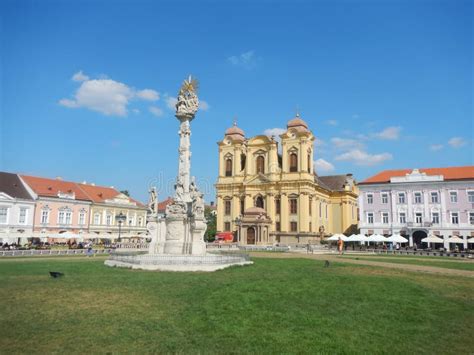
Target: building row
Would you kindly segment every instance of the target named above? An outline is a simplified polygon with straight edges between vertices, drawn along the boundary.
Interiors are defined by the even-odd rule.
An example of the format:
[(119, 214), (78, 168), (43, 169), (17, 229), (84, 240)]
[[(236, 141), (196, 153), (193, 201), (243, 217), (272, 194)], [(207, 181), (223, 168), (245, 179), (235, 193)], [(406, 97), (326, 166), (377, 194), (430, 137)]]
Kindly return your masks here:
[(119, 191), (113, 187), (97, 186), (87, 182), (80, 183), (65, 181), (60, 178), (54, 179), (0, 172), (0, 240), (3, 242), (24, 244), (30, 241), (52, 242), (56, 241), (63, 242), (71, 240), (82, 241), (86, 239), (116, 241), (120, 235), (124, 241), (146, 238), (146, 226), (147, 206)]
[(325, 176), (318, 175), (314, 168), (315, 149), (314, 145), (315, 137), (304, 120), (299, 115), (287, 122), (287, 130), (278, 137), (258, 136), (246, 137), (244, 131), (236, 125), (226, 130), (224, 137), (218, 144), (219, 171), (216, 185), (217, 199), (217, 232), (232, 233), (239, 244), (266, 244), (279, 243), (290, 244), (307, 243), (338, 233), (349, 235), (354, 233), (390, 235), (401, 234), (406, 236), (411, 246), (422, 246), (421, 240), (430, 235), (436, 235), (444, 240), (444, 247), (449, 249), (453, 236), (467, 248), (469, 238), (474, 237), (474, 166), (442, 168), (393, 170), (383, 171), (357, 184), (352, 174)]

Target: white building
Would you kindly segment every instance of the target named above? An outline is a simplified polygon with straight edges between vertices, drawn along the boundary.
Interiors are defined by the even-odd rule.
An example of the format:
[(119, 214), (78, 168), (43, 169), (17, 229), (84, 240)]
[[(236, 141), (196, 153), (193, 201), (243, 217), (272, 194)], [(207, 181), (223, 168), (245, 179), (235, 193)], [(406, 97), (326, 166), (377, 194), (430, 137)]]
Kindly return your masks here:
[(387, 235), (399, 233), (408, 237), (410, 245), (422, 246), (421, 240), (430, 234), (438, 236), (444, 240), (444, 248), (449, 249), (454, 247), (453, 241), (458, 240), (457, 236), (463, 240), (457, 245), (466, 248), (474, 246), (474, 244), (467, 243), (469, 237), (474, 237), (474, 166), (441, 168), (405, 170), (387, 170), (365, 180), (360, 183), (359, 208), (360, 228), (361, 234), (378, 234)]
[(12, 244), (12, 243), (23, 244), (27, 243), (28, 239), (33, 236), (33, 224), (35, 208), (35, 202), (18, 175), (4, 172), (0, 172), (0, 242)]

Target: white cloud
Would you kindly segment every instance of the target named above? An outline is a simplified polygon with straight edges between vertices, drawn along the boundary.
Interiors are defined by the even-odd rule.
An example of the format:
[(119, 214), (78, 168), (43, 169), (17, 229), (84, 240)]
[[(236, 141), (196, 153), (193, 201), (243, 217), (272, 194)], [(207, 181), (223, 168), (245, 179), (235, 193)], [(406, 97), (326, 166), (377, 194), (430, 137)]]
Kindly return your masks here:
[(279, 139), (279, 136), (287, 131), (285, 130), (287, 129), (279, 128), (272, 128), (264, 130), (264, 134), (269, 137), (274, 136), (275, 136), (276, 139)]
[(316, 172), (331, 172), (335, 170), (335, 169), (334, 165), (327, 161), (321, 158), (314, 161), (314, 165)]
[(438, 151), (442, 149), (443, 149), (444, 146), (441, 144), (434, 144), (430, 146), (430, 150), (434, 151)]
[(73, 99), (64, 98), (58, 101), (60, 105), (70, 108), (77, 108), (82, 107), (108, 115), (113, 116), (126, 116), (128, 113), (128, 107), (130, 100), (134, 98), (138, 99), (155, 101), (159, 99), (159, 94), (155, 91), (150, 89), (146, 89), (138, 91), (130, 87), (123, 83), (106, 78), (94, 79), (89, 79), (83, 72), (78, 72), (73, 76), (73, 80), (82, 82), (75, 93)]
[(318, 138), (315, 138), (315, 139), (314, 143), (315, 147), (320, 147), (326, 144), (325, 143), (323, 140), (322, 140)]
[(333, 126), (337, 126), (338, 125), (338, 121), (333, 119), (329, 120), (328, 121), (327, 119), (326, 124)]
[(143, 89), (145, 90), (141, 90), (136, 93), (136, 96), (144, 100), (151, 101), (156, 101), (160, 99), (159, 93), (154, 90), (150, 89)]
[(89, 80), (89, 77), (82, 72), (82, 70), (73, 75), (72, 80), (75, 81), (80, 82), (84, 81)]
[(150, 106), (149, 109), (150, 112), (154, 115), (158, 117), (159, 117), (163, 116), (163, 112), (164, 113), (162, 109), (156, 106)]
[(177, 99), (174, 97), (166, 96), (165, 101), (168, 108), (172, 110), (175, 110), (176, 108)]
[(251, 50), (238, 55), (235, 55), (227, 58), (228, 62), (235, 66), (238, 66), (243, 67), (247, 69), (251, 69), (255, 67), (260, 58), (256, 58), (255, 51)]
[(357, 140), (353, 139), (335, 137), (331, 139), (331, 142), (334, 146), (335, 147), (339, 149), (362, 148), (364, 145), (363, 143)]
[(200, 100), (199, 103), (199, 109), (205, 111), (209, 110), (210, 106), (206, 101), (202, 100)]
[(467, 144), (466, 140), (464, 138), (460, 137), (452, 137), (448, 142), (449, 145), (454, 148), (458, 148), (463, 146)]
[(379, 164), (384, 162), (393, 158), (391, 154), (389, 153), (374, 154), (370, 154), (362, 150), (358, 149), (353, 149), (336, 157), (335, 160), (340, 161), (348, 161), (353, 163), (359, 166), (371, 166)]
[(386, 128), (380, 132), (376, 133), (375, 136), (376, 138), (384, 140), (395, 140), (399, 139), (400, 131), (401, 131), (401, 127), (392, 126)]

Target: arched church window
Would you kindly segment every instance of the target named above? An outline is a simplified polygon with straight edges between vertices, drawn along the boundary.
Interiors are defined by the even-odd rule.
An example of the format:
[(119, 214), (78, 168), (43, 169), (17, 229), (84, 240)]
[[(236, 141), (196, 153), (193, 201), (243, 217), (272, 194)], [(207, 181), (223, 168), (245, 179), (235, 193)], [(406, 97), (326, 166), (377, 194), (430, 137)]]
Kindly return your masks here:
[(307, 158), (307, 170), (309, 174), (311, 171), (311, 154), (308, 153)]
[(298, 170), (298, 158), (296, 153), (291, 153), (290, 156), (290, 172), (297, 172)]
[(225, 169), (225, 176), (232, 176), (232, 159), (228, 158), (227, 160), (226, 158)]
[(257, 173), (261, 173), (264, 174), (265, 172), (265, 158), (262, 156), (258, 156), (256, 161), (257, 169)]
[(264, 208), (264, 201), (262, 196), (258, 196), (255, 201), (255, 203), (256, 207), (263, 208)]
[(242, 172), (245, 168), (246, 164), (246, 156), (245, 154), (241, 154), (241, 170)]

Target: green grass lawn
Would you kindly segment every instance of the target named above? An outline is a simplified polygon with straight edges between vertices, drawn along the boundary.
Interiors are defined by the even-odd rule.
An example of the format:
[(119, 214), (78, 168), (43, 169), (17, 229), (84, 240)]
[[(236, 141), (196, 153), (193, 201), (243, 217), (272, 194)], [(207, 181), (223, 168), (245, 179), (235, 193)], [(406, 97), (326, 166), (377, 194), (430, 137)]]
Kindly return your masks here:
[(344, 255), (343, 258), (373, 261), (387, 262), (391, 263), (416, 265), (431, 266), (443, 268), (453, 269), (474, 271), (474, 262), (467, 260), (454, 260), (450, 259), (446, 260), (445, 258), (441, 259), (428, 258), (412, 256), (404, 256), (382, 255), (371, 256), (367, 255), (360, 256), (348, 255)]
[[(449, 353), (454, 354), (471, 353), (474, 348), (474, 282), (472, 278), (413, 273), (396, 270), (333, 263), (325, 269), (322, 261), (299, 259), (254, 259), (254, 266), (236, 267), (213, 273), (181, 273), (137, 271), (109, 268), (103, 265), (104, 258), (50, 258), (46, 260), (0, 259), (0, 295), (3, 305), (0, 314), (0, 348), (2, 353), (60, 353), (105, 352), (252, 353)], [(65, 278), (51, 279), (47, 273), (51, 270), (65, 272)]]

